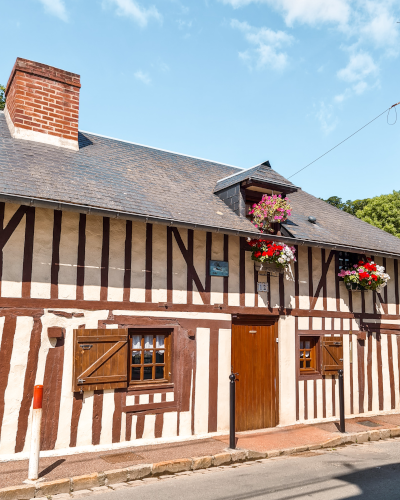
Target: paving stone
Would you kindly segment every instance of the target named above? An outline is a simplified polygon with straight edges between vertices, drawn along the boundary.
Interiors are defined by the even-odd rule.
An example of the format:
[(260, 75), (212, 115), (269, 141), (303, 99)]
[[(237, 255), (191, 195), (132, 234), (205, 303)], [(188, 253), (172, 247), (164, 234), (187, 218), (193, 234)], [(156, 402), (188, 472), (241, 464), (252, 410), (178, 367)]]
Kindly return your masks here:
[(357, 440), (357, 444), (367, 443), (369, 440), (369, 436), (368, 432), (362, 432), (364, 433), (359, 433), (356, 438)]
[(129, 487), (127, 483), (125, 482), (123, 483), (117, 483), (110, 485), (109, 486), (110, 489), (115, 490), (121, 489), (123, 488), (127, 488)]
[(160, 475), (164, 473), (174, 473), (186, 471), (190, 470), (192, 465), (192, 459), (178, 459), (174, 460), (166, 461), (153, 464), (152, 475)]
[(61, 494), (69, 494), (70, 490), (70, 479), (68, 478), (66, 479), (62, 479), (44, 482), (37, 483), (35, 494), (35, 498), (51, 496)]
[(309, 444), (308, 449), (312, 451), (313, 450), (321, 449), (322, 447), (322, 445), (320, 444), (313, 444), (315, 445), (310, 445)]
[(248, 450), (247, 453), (247, 458), (251, 460), (256, 460), (263, 459), (267, 457), (267, 452), (261, 452), (250, 450)]
[(390, 429), (383, 429), (379, 431), (380, 433), (380, 439), (389, 439), (390, 437)]
[(330, 448), (341, 445), (343, 441), (342, 437), (340, 436), (341, 437), (334, 438), (327, 441), (322, 444), (322, 448)]
[(20, 486), (13, 486), (0, 489), (0, 500), (28, 500), (34, 497), (35, 493), (35, 485), (22, 485)]
[(192, 467), (193, 470), (204, 469), (208, 468), (212, 466), (213, 457), (211, 456), (206, 456), (202, 457), (199, 457), (193, 458)]
[(213, 464), (214, 466), (218, 466), (230, 463), (231, 461), (231, 454), (229, 453), (218, 453), (220, 454), (215, 454), (213, 457)]
[(232, 462), (242, 462), (246, 460), (247, 458), (247, 450), (236, 450), (231, 452), (231, 456)]
[(128, 473), (128, 481), (132, 481), (141, 479), (151, 475), (153, 466), (150, 464), (142, 464), (138, 465), (132, 466), (126, 469)]
[[(111, 490), (106, 486), (102, 486), (100, 487), (96, 487), (92, 488), (93, 493), (103, 493)], [(54, 496), (52, 499), (53, 500)]]
[(99, 476), (97, 472), (94, 473), (80, 476), (76, 476), (71, 478), (71, 489), (75, 492), (82, 490), (89, 489), (95, 487), (103, 486), (103, 484), (100, 484)]
[(398, 428), (394, 428), (390, 429), (390, 434), (392, 438), (400, 437), (400, 427)]
[(159, 480), (159, 478), (155, 477), (151, 477), (149, 478), (145, 478), (140, 481), (144, 483), (149, 483), (158, 482)]
[(105, 484), (108, 485), (127, 482), (128, 478), (128, 471), (125, 467), (125, 469), (119, 469), (107, 471), (104, 472), (105, 478)]
[(381, 439), (381, 435), (379, 430), (371, 430), (373, 431), (368, 431), (369, 439), (369, 441), (377, 441)]
[(281, 451), (279, 450), (271, 450), (267, 452), (267, 454), (268, 458), (272, 458), (277, 457), (281, 455)]
[(69, 493), (65, 493), (67, 494), (60, 494), (52, 495), (52, 500), (66, 500), (71, 498)]
[(83, 489), (72, 493), (72, 497), (74, 498), (84, 496), (93, 494), (92, 493), (92, 491), (88, 489)]

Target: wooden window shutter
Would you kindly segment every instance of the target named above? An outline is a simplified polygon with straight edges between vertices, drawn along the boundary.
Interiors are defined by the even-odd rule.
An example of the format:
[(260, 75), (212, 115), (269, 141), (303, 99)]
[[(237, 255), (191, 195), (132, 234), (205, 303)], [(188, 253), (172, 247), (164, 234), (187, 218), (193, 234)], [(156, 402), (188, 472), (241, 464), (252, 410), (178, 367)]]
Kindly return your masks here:
[(79, 329), (74, 331), (74, 355), (73, 378), (73, 391), (89, 391), (107, 389), (125, 388), (128, 384), (128, 329)]
[(331, 336), (321, 337), (321, 371), (322, 375), (333, 375), (337, 374), (338, 370), (343, 368), (343, 336), (335, 336)]

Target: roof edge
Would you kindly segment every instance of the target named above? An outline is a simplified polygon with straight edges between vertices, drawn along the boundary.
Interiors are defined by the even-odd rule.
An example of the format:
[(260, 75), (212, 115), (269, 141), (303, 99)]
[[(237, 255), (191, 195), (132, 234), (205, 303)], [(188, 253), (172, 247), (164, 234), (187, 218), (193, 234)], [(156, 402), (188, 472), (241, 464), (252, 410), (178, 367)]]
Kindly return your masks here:
[(18, 203), (23, 205), (58, 210), (72, 211), (82, 213), (127, 220), (139, 220), (141, 221), (191, 229), (195, 229), (233, 235), (245, 238), (258, 239), (267, 239), (273, 241), (279, 241), (291, 245), (309, 246), (321, 248), (328, 248), (334, 250), (342, 250), (385, 257), (400, 258), (400, 253), (381, 252), (375, 249), (355, 247), (321, 242), (313, 240), (301, 239), (272, 235), (268, 235), (257, 232), (244, 231), (205, 225), (176, 220), (162, 218), (158, 218), (154, 216), (123, 212), (114, 210), (88, 206), (29, 197), (25, 197), (18, 195), (12, 195), (0, 194), (0, 201), (11, 203)]

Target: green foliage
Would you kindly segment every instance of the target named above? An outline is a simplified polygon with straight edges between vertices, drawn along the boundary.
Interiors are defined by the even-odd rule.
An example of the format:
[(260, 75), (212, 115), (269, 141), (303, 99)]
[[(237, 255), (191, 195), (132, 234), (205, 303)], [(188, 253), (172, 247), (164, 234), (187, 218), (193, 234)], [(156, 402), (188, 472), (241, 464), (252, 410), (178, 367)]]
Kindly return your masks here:
[(383, 195), (372, 198), (362, 199), (352, 201), (350, 200), (343, 202), (341, 198), (334, 196), (322, 201), (325, 201), (335, 207), (357, 217), (366, 222), (400, 238), (400, 191), (393, 191), (393, 194)]
[(2, 85), (0, 85), (0, 110), (4, 110), (5, 104), (5, 87)]
[(392, 194), (378, 196), (368, 200), (366, 204), (360, 209), (354, 214), (359, 218), (399, 238), (400, 238), (400, 191), (393, 191)]
[(323, 201), (324, 201), (339, 209), (356, 216), (356, 212), (363, 209), (365, 205), (369, 202), (369, 199), (353, 200), (355, 201), (348, 200), (345, 202), (342, 201), (342, 199), (336, 196), (333, 196)]

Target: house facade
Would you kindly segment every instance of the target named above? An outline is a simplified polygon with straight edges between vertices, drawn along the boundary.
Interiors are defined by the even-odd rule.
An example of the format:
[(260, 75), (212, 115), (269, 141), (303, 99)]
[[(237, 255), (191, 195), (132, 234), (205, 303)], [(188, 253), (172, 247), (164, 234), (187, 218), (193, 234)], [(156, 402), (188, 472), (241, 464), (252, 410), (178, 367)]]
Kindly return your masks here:
[[(6, 110), (0, 114), (0, 280), (0, 457), (29, 451), (33, 385), (44, 384), (41, 450), (68, 450), (127, 442), (206, 435), (229, 430), (229, 373), (237, 371), (237, 431), (339, 418), (337, 369), (344, 369), (346, 416), (400, 411), (400, 380), (399, 240), (307, 194), (274, 171), (267, 161), (248, 170), (78, 131), (80, 76), (18, 58), (6, 88)], [(294, 214), (271, 235), (262, 235), (247, 218), (248, 206), (264, 194), (286, 194), (291, 200)], [(391, 279), (382, 291), (349, 291), (337, 273), (364, 255), (385, 268)], [(253, 261), (247, 239), (261, 237), (295, 246), (296, 259), (285, 272), (260, 271)]]

